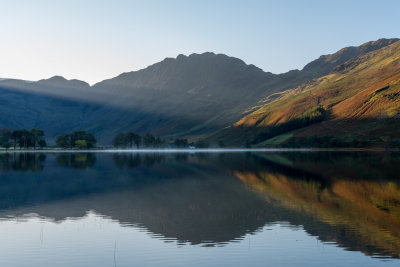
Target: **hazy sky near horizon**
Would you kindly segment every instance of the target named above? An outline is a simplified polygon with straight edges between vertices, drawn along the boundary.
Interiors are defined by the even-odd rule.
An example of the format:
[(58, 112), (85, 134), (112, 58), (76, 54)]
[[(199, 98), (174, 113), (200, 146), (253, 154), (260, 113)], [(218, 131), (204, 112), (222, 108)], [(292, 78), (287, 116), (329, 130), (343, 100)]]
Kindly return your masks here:
[(253, 64), (267, 71), (275, 73), (285, 72), (291, 69), (300, 69), (307, 63), (323, 54), (332, 53), (346, 46), (359, 45), (365, 42), (382, 38), (400, 37), (400, 18), (398, 14), (400, 7), (400, 1), (394, 0), (371, 1), (367, 0), (347, 0), (325, 1), (309, 0), (299, 1), (293, 0), (261, 1), (251, 0), (145, 0), (141, 1), (103, 0), (0, 0), (1, 9), (0, 24), (1, 37), (0, 48), (0, 77), (33, 80), (48, 78), (54, 75), (61, 75), (69, 79), (76, 78), (92, 83), (116, 76), (120, 73), (144, 68), (167, 57), (175, 57), (180, 54), (200, 53), (210, 51), (240, 58), (249, 64)]

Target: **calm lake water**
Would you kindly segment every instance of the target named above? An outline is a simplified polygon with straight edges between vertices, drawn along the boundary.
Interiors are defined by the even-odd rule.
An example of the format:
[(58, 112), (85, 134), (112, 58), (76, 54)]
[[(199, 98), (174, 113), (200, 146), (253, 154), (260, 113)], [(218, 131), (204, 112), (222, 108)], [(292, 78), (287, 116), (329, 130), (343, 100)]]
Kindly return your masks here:
[(0, 266), (255, 266), (400, 266), (400, 153), (297, 152), (227, 153), (122, 153), (0, 153)]

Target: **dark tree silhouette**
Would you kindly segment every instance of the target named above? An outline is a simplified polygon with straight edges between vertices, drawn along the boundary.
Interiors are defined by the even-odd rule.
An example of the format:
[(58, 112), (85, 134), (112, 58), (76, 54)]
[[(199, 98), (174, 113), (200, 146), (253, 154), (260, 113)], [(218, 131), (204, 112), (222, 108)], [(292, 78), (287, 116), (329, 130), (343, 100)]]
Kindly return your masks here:
[(209, 144), (202, 138), (198, 139), (195, 143), (195, 147), (200, 148), (205, 148), (209, 147)]
[(175, 146), (179, 148), (189, 147), (188, 146), (189, 144), (187, 139), (181, 139), (177, 138), (176, 140), (175, 138), (174, 144), (173, 142), (174, 146)]
[[(44, 135), (44, 131), (34, 128), (33, 127), (30, 131), (30, 137), (31, 141), (33, 144), (34, 149), (36, 149), (36, 146), (40, 144), (38, 143), (43, 139)], [(44, 143), (42, 142), (41, 142), (42, 144)]]
[(127, 134), (123, 133), (118, 133), (113, 139), (113, 146), (116, 147), (120, 148), (121, 147), (126, 147), (128, 142), (128, 139)]
[(57, 146), (62, 148), (66, 148), (70, 146), (69, 137), (68, 135), (64, 134), (57, 136), (56, 140), (56, 144)]
[(151, 134), (150, 133), (146, 133), (143, 137), (143, 142), (146, 147), (150, 147), (154, 146), (156, 142), (156, 138)]
[(56, 141), (56, 145), (60, 147), (67, 148), (67, 147), (74, 148), (72, 147), (85, 148), (90, 148), (88, 149), (95, 147), (97, 141), (93, 134), (89, 133), (85, 131), (76, 131), (69, 134), (64, 134), (57, 136)]
[(131, 148), (133, 146), (133, 142), (135, 144), (138, 149), (140, 145), (142, 141), (142, 140), (141, 136), (135, 133), (129, 132), (127, 134), (127, 138)]

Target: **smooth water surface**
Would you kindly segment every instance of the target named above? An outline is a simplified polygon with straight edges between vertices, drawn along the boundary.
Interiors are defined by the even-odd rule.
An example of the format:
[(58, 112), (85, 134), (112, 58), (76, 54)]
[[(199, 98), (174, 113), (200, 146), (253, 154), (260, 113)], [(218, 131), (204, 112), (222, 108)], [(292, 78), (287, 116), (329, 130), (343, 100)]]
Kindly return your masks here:
[(220, 153), (133, 153), (129, 152), (108, 153), (0, 153), (0, 266), (222, 266), (400, 266), (400, 153), (338, 152), (294, 152)]

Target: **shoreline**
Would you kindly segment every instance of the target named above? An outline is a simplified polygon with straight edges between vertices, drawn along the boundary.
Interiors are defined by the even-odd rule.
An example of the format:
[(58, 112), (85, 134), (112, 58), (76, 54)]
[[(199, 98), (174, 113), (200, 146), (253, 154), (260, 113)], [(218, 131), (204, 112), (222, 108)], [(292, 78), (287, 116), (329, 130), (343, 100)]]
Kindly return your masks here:
[(208, 148), (190, 149), (160, 148), (148, 149), (150, 148), (136, 149), (110, 149), (106, 148), (84, 149), (60, 149), (56, 148), (42, 149), (6, 149), (0, 148), (0, 153), (232, 153), (255, 152), (400, 152), (400, 148)]

